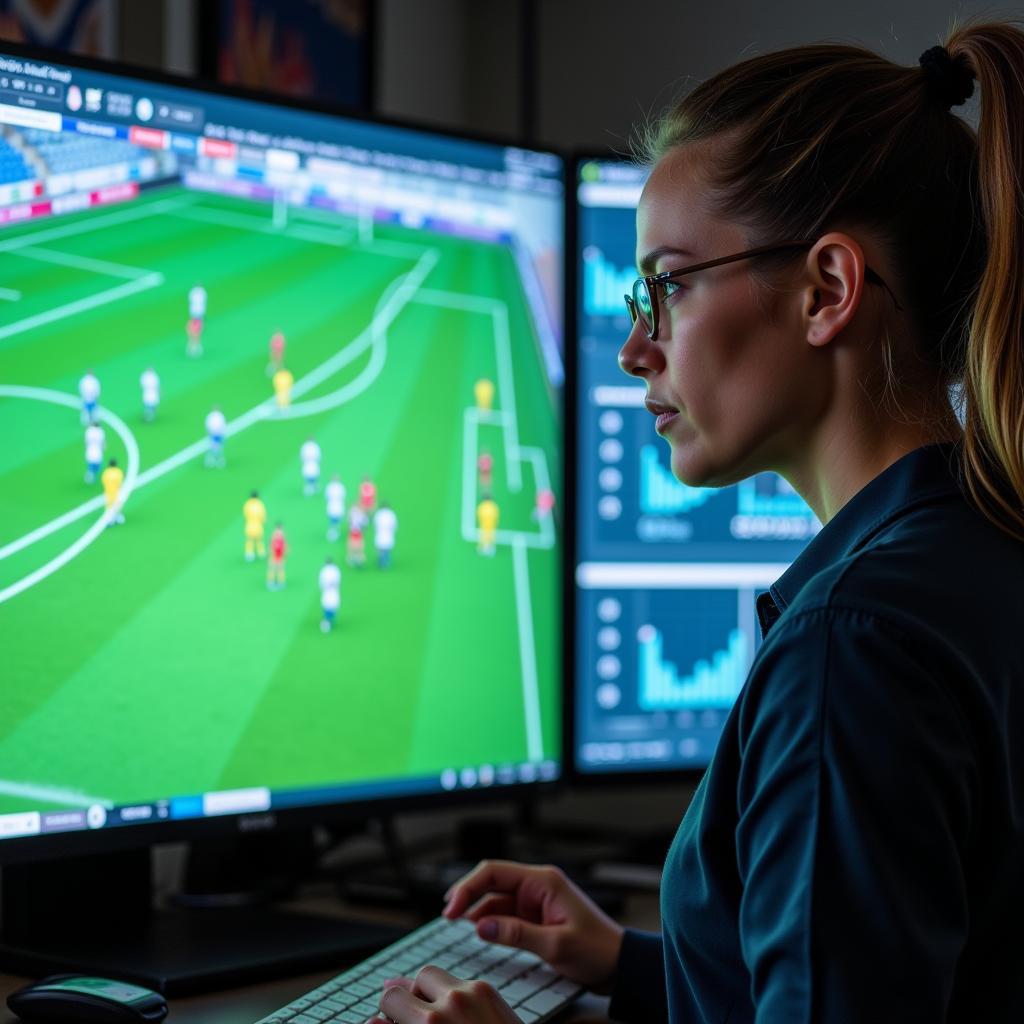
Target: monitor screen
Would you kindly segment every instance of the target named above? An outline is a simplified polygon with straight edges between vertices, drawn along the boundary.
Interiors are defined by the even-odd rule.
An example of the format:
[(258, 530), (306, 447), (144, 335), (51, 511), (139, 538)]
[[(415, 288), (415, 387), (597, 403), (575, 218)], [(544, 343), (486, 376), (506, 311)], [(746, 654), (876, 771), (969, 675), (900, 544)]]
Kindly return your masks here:
[(561, 571), (559, 550), (564, 182), (561, 158), (551, 153), (458, 138), (0, 53), (0, 626), (4, 657), (0, 726), (0, 836), (4, 839), (535, 783), (557, 777), (560, 761)]
[(812, 512), (782, 478), (766, 473), (722, 489), (686, 486), (670, 473), (667, 443), (655, 433), (654, 418), (643, 405), (646, 386), (618, 370), (617, 354), (631, 327), (624, 300), (636, 277), (636, 208), (648, 169), (614, 160), (581, 160), (577, 165), (577, 295), (576, 468), (575, 661), (572, 732), (574, 769), (581, 774), (699, 769), (707, 765), (729, 710), (745, 678), (760, 640), (754, 597), (778, 577), (820, 527)]

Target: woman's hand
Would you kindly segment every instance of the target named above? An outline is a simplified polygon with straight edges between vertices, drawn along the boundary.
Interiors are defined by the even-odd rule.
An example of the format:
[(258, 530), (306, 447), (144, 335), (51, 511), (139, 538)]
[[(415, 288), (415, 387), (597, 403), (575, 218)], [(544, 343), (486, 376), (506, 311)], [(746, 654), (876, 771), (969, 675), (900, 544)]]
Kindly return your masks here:
[(484, 940), (527, 950), (539, 955), (553, 968), (568, 978), (597, 992), (610, 992), (622, 943), (623, 929), (606, 915), (556, 867), (525, 865), (507, 861), (489, 860), (481, 863), (449, 889), (443, 915), (451, 920), (463, 916), (476, 923), (478, 935)]
[[(414, 980), (403, 978), (387, 981), (380, 1002), (381, 1013), (397, 1024), (502, 1024), (520, 1024), (519, 1018), (491, 985), (480, 981), (462, 981), (438, 967), (428, 966), (421, 969)], [(369, 1024), (384, 1024), (381, 1017), (373, 1017)]]

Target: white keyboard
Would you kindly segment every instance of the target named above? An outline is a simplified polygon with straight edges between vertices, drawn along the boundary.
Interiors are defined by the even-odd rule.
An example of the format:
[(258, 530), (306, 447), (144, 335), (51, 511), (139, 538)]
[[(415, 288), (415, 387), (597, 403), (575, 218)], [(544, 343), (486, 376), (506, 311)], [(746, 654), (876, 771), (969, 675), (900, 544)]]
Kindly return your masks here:
[(257, 1024), (328, 1024), (332, 1022), (363, 1024), (378, 1011), (384, 980), (401, 976), (413, 977), (420, 968), (429, 965), (439, 966), (462, 980), (482, 980), (494, 986), (524, 1024), (541, 1024), (569, 1004), (583, 989), (560, 975), (534, 954), (481, 941), (470, 921), (438, 918), (264, 1018)]

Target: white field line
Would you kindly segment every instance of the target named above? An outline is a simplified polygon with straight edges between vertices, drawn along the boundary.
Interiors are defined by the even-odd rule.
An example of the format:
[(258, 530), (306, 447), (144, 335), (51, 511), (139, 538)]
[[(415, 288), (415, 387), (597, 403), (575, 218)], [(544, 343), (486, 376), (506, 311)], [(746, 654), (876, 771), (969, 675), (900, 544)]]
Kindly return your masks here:
[(28, 246), (85, 233), (89, 233), (98, 228), (112, 226), (179, 209), (196, 201), (191, 197), (179, 197), (174, 199), (165, 199), (152, 202), (136, 202), (131, 204), (131, 208), (69, 224), (40, 230), (0, 242), (0, 252), (14, 251)]
[[(538, 492), (551, 489), (550, 477), (548, 471), (546, 454), (542, 449), (534, 447), (521, 447), (518, 453), (533, 462)], [(552, 514), (546, 514), (540, 520), (540, 527), (541, 541), (539, 546), (543, 548), (550, 548), (554, 546), (555, 540), (555, 534)]]
[(464, 540), (471, 543), (478, 543), (479, 535), (476, 523), (476, 454), (478, 446), (478, 420), (470, 415), (472, 408), (467, 408), (464, 413), (462, 478), (462, 503), (461, 532)]
[(21, 292), (13, 289), (5, 288), (0, 288), (0, 300), (16, 302), (20, 300), (22, 296)]
[(530, 762), (543, 760), (543, 743), (538, 685), (529, 584), (527, 549), (522, 537), (513, 541), (512, 545), (521, 668), (522, 672), (522, 688), (526, 729), (528, 758)]
[(235, 211), (225, 211), (197, 205), (188, 208), (176, 211), (172, 215), (179, 218), (231, 227), (238, 229), (291, 237), (339, 247), (348, 247), (356, 237), (351, 233), (339, 228), (336, 232), (310, 225), (295, 225), (291, 223), (285, 226), (275, 225), (274, 220)]
[(356, 247), (381, 254), (404, 259), (415, 259), (418, 253), (422, 252), (422, 248), (411, 243), (389, 240), (365, 239), (361, 237)]
[(18, 255), (36, 260), (131, 280), (136, 280), (153, 273), (153, 271), (103, 260), (32, 246), (27, 246), (18, 250)]
[[(100, 407), (97, 418), (111, 426), (121, 439), (127, 450), (127, 466), (118, 501), (111, 509), (104, 511), (98, 520), (80, 537), (67, 548), (44, 565), (0, 591), (0, 604), (46, 578), (75, 557), (98, 537), (128, 499), (135, 485), (139, 470), (140, 453), (133, 434), (123, 421), (108, 410)], [(17, 398), (48, 402), (78, 410), (81, 401), (75, 396), (47, 389), (7, 385), (0, 385), (0, 397)], [(4, 557), (13, 552), (11, 543), (0, 553)]]
[(114, 807), (114, 802), (106, 798), (94, 797), (75, 790), (28, 782), (19, 782), (0, 779), (0, 794), (67, 807), (100, 805), (108, 809)]
[(163, 283), (164, 277), (160, 272), (153, 272), (144, 277), (114, 287), (87, 297), (21, 320), (0, 329), (0, 340), (77, 314), (121, 299), (129, 295), (156, 287)]
[(504, 436), (506, 471), (509, 489), (515, 494), (522, 489), (521, 467), (519, 460), (512, 455), (518, 448), (519, 441), (512, 357), (507, 304), (499, 300), (476, 296), (468, 296), (437, 289), (423, 289), (416, 298), (417, 302), (492, 316), (498, 374), (498, 388), (502, 409), (508, 417)]
[[(307, 391), (359, 355), (375, 337), (384, 341), (384, 332), (398, 314), (410, 295), (439, 259), (439, 250), (431, 249), (421, 253), (420, 262), (408, 273), (399, 277), (395, 288), (389, 287), (381, 298), (370, 325), (343, 349), (299, 379), (293, 387), (293, 393)], [(103, 506), (103, 497), (96, 497), (0, 548), (0, 561), (12, 555)], [(363, 371), (358, 378), (330, 395), (314, 402), (300, 403), (288, 411), (297, 416), (308, 415), (347, 401), (368, 387), (380, 372), (380, 360), (371, 359), (371, 372)], [(209, 441), (204, 437), (138, 475), (134, 488), (143, 487), (209, 450)], [(277, 403), (271, 397), (227, 423), (226, 436), (233, 436), (256, 422), (274, 417)], [(70, 395), (62, 395), (63, 403), (78, 409), (79, 400)], [(0, 398), (11, 389), (0, 386)], [(99, 418), (109, 415), (101, 406)]]
[[(476, 523), (477, 490), (476, 483), (476, 457), (479, 446), (479, 422), (507, 426), (507, 415), (493, 411), (482, 412), (471, 406), (465, 409), (463, 437), (461, 532), (464, 540), (474, 544), (479, 542), (479, 529)], [(529, 548), (550, 549), (555, 544), (554, 528), (549, 516), (541, 521), (539, 533), (497, 529), (494, 534), (496, 543), (513, 545), (519, 543)], [(515, 446), (514, 455), (520, 462), (530, 460), (534, 465), (539, 490), (550, 488), (550, 479), (547, 469), (545, 454), (541, 448)]]
[(127, 283), (24, 319), (0, 328), (0, 340), (103, 305), (162, 284), (165, 279), (161, 273), (90, 258), (38, 248), (36, 243), (47, 242), (176, 210), (194, 202), (190, 197), (181, 197), (134, 205), (128, 209), (74, 223), (45, 229), (0, 242), (0, 253), (14, 251), (31, 258), (130, 279)]
[[(372, 346), (371, 363), (375, 368), (365, 381), (369, 368), (363, 371), (357, 379), (333, 393), (320, 398), (292, 405), (283, 415), (290, 417), (309, 415), (336, 407), (362, 391), (380, 374), (386, 353), (386, 332), (404, 306), (413, 300), (423, 281), (440, 259), (440, 251), (434, 248), (422, 251), (415, 267), (385, 290), (370, 323), (348, 346), (297, 381), (293, 387), (292, 394), (302, 396)], [(358, 382), (358, 390), (353, 390)]]

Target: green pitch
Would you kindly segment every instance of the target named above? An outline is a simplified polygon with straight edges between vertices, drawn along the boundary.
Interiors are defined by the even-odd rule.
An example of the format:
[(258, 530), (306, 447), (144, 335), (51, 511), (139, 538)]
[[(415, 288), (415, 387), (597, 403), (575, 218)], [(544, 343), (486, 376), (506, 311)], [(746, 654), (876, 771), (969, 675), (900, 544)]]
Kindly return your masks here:
[[(0, 233), (0, 503), (0, 625), (4, 658), (0, 726), (0, 812), (101, 802), (121, 803), (256, 785), (285, 789), (555, 757), (559, 753), (559, 569), (553, 526), (531, 517), (537, 487), (559, 480), (556, 397), (549, 386), (513, 255), (504, 247), (378, 224), (371, 239), (345, 218), (295, 211), (275, 227), (269, 206), (172, 188), (149, 193), (136, 202)], [(140, 474), (123, 510), (127, 523), (102, 530), (73, 557), (53, 565), (100, 518), (99, 485), (85, 484), (83, 432), (77, 411), (50, 398), (3, 395), (14, 384), (77, 396), (78, 379), (91, 367), (101, 380), (101, 405), (123, 420), (123, 430), (106, 421), (107, 454), (127, 467), (137, 445)], [(400, 521), (391, 569), (378, 570), (369, 529), (365, 569), (346, 567), (344, 541), (329, 543), (322, 485), (339, 472), (351, 506), (366, 475)], [(255, 488), (268, 506), (268, 529), (280, 519), (290, 546), (285, 589), (268, 592), (263, 562), (245, 563), (242, 504)], [(484, 447), (494, 455), (494, 497), (501, 511), (496, 555), (479, 555), (475, 541), (476, 455)], [(277, 327), (287, 335), (285, 362), (297, 380), (289, 416), (269, 410), (268, 341)], [(216, 403), (240, 429), (225, 442), (226, 468), (206, 468), (198, 449), (205, 416)], [(317, 574), (328, 553), (342, 566), (341, 609), (333, 632), (322, 634)], [(201, 281), (209, 296), (201, 359), (186, 358), (187, 291)], [(298, 449), (311, 436), (323, 449), (321, 493), (304, 497)], [(161, 376), (161, 403), (154, 423), (143, 422), (139, 376), (148, 365)], [(497, 385), (491, 414), (475, 412), (473, 384), (485, 376)], [(67, 515), (92, 499), (95, 505), (76, 518)]]

